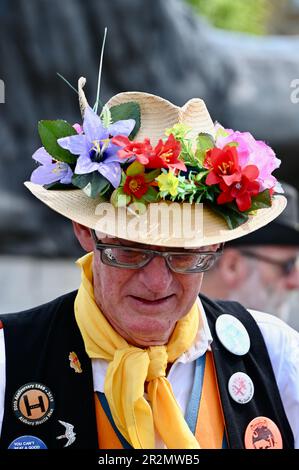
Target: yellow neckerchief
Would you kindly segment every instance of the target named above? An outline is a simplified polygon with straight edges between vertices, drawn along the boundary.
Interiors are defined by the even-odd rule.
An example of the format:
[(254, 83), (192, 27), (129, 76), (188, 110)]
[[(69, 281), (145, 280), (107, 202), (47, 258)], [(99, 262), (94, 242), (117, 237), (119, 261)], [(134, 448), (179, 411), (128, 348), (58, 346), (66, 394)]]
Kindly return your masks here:
[[(82, 272), (82, 281), (75, 302), (75, 317), (84, 341), (86, 352), (90, 358), (104, 359), (109, 362), (105, 379), (104, 389), (114, 422), (120, 432), (134, 448), (155, 448), (155, 427), (168, 448), (190, 449), (199, 447), (197, 440), (190, 430), (176, 401), (170, 384), (165, 376), (167, 363), (173, 362), (190, 347), (194, 340), (198, 329), (199, 321), (199, 314), (196, 302), (187, 315), (178, 321), (167, 346), (155, 346), (144, 349), (132, 346), (114, 330), (100, 310), (95, 301), (94, 297), (92, 279), (92, 269), (93, 253), (89, 253), (78, 260), (77, 264), (81, 266)], [(148, 382), (148, 403), (144, 397), (144, 382)]]

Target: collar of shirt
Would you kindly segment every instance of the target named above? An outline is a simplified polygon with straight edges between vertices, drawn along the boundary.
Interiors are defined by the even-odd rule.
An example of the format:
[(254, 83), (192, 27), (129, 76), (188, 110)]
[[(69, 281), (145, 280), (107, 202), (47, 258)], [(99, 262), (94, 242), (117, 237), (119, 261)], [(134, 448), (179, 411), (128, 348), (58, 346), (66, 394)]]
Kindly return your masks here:
[[(206, 353), (207, 350), (210, 350), (210, 345), (212, 341), (212, 337), (204, 310), (200, 298), (197, 299), (200, 313), (199, 327), (194, 341), (190, 348), (180, 356), (177, 359), (172, 365), (167, 376), (170, 379), (179, 364), (186, 364), (194, 362), (199, 357)], [(106, 360), (100, 359), (92, 359), (92, 367), (93, 375), (94, 391), (104, 392), (104, 384), (108, 363)]]

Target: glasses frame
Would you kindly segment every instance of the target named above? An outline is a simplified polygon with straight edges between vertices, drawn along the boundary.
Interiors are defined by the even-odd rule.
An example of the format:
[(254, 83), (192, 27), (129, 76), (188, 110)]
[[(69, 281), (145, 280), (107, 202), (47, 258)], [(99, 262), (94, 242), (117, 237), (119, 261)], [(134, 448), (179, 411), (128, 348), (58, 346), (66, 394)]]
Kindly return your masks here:
[[(204, 251), (188, 253), (187, 251), (163, 251), (139, 248), (132, 247), (120, 244), (111, 244), (103, 243), (97, 238), (95, 230), (91, 229), (91, 231), (95, 244), (97, 250), (101, 251), (101, 261), (106, 265), (120, 268), (129, 269), (140, 269), (144, 267), (150, 263), (154, 257), (159, 256), (164, 258), (169, 269), (174, 272), (182, 274), (190, 274), (204, 272), (209, 270), (213, 266), (216, 261), (218, 257), (222, 255), (224, 243), (220, 244), (220, 247), (215, 251)], [(207, 269), (185, 270), (176, 269), (172, 267), (171, 262), (169, 258), (176, 254), (180, 255), (197, 254), (209, 256), (213, 256), (214, 260), (213, 264), (209, 267)], [(151, 256), (143, 262), (136, 265), (129, 265), (125, 263), (121, 264), (115, 263), (109, 263), (105, 257), (103, 251), (108, 248), (123, 248), (130, 251), (134, 252), (138, 251)]]
[(296, 256), (289, 259), (285, 261), (282, 261), (276, 260), (267, 256), (253, 252), (249, 251), (251, 250), (239, 249), (240, 253), (245, 256), (251, 258), (255, 259), (271, 264), (278, 266), (282, 269), (283, 273), (287, 276), (291, 274), (294, 269), (296, 268), (296, 264), (298, 263), (299, 255)]

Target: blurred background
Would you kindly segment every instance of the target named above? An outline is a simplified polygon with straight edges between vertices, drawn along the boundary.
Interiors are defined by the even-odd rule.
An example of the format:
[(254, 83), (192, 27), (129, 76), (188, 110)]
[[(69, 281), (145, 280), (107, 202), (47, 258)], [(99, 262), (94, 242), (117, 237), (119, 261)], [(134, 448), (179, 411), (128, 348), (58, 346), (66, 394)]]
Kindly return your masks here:
[(283, 165), (274, 175), (299, 189), (299, 95), (299, 38), (299, 0), (124, 0), (0, 0), (0, 94), (0, 143), (0, 312), (8, 312), (33, 306), (77, 287), (79, 282), (79, 271), (73, 262), (82, 252), (74, 238), (70, 223), (33, 198), (23, 185), (35, 167), (31, 156), (40, 145), (37, 130), (37, 120), (62, 118), (70, 122), (81, 122), (76, 94), (55, 73), (60, 73), (76, 87), (78, 78), (83, 75), (87, 78), (86, 93), (91, 103), (95, 101), (98, 67), (104, 28), (108, 28), (103, 68), (101, 98), (103, 102), (119, 91), (140, 90), (160, 95), (181, 106), (189, 99), (197, 96), (204, 99), (212, 117), (226, 127), (252, 132), (256, 138), (264, 140), (274, 148)]

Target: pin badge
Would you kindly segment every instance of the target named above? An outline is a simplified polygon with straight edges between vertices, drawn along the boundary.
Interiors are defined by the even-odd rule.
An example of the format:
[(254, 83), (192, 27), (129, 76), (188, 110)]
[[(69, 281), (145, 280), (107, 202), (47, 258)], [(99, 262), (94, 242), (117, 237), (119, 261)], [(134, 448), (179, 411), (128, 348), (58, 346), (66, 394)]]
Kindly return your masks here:
[(252, 420), (248, 425), (245, 432), (245, 438), (244, 440), (246, 449), (282, 449), (283, 447), (281, 434), (277, 426), (273, 421), (266, 417), (261, 417), (261, 416)]
[(215, 326), (217, 335), (220, 341), (225, 348), (233, 354), (241, 356), (247, 354), (250, 348), (250, 339), (247, 331), (243, 324), (235, 317), (231, 315), (227, 314), (222, 314), (217, 318)]
[(8, 448), (8, 449), (21, 450), (28, 449), (26, 450), (47, 449), (46, 445), (42, 440), (35, 436), (28, 435), (24, 435), (17, 438), (12, 441)]
[(18, 419), (22, 422), (29, 425), (39, 425), (44, 423), (52, 416), (54, 409), (54, 399), (51, 390), (46, 386), (40, 383), (32, 382), (33, 383), (28, 383), (19, 388), (13, 397), (13, 410)]
[(70, 352), (69, 357), (70, 363), (70, 367), (74, 369), (76, 373), (82, 373), (81, 363), (80, 362), (76, 353), (74, 352)]
[(59, 420), (58, 420), (61, 425), (65, 427), (65, 434), (56, 437), (56, 439), (67, 439), (67, 441), (63, 447), (67, 447), (71, 445), (76, 439), (76, 433), (74, 433), (74, 427), (72, 424)]
[(242, 372), (237, 372), (231, 376), (228, 383), (228, 389), (231, 397), (235, 401), (240, 404), (245, 404), (249, 402), (252, 398), (254, 394), (254, 386), (252, 381), (250, 377), (246, 374)]

